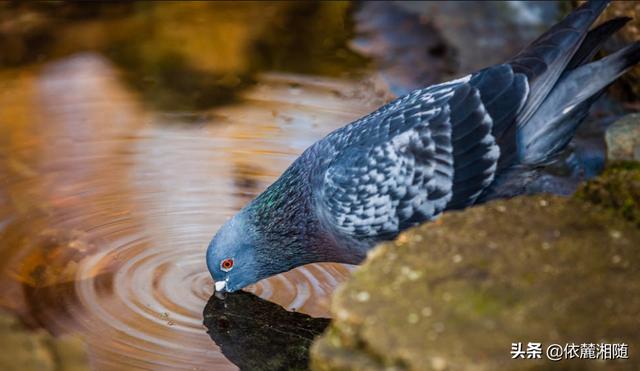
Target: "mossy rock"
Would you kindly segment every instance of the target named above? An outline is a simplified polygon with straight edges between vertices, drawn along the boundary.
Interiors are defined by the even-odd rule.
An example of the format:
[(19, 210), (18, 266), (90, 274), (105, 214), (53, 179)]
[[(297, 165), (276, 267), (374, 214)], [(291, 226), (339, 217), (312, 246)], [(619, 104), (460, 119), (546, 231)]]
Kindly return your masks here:
[(587, 183), (580, 187), (576, 193), (575, 198), (583, 200), (599, 205), (608, 212), (618, 215), (634, 223), (638, 227), (640, 227), (640, 162), (618, 162), (610, 164), (602, 175)]
[(85, 349), (84, 343), (76, 338), (57, 339), (42, 330), (36, 331), (27, 331), (16, 318), (8, 314), (0, 312), (0, 360), (0, 370), (7, 371), (50, 371), (78, 371), (89, 370), (89, 364)]
[[(425, 224), (401, 234), (396, 240), (377, 247), (349, 281), (335, 293), (332, 304), (333, 321), (329, 329), (312, 347), (312, 370), (374, 370), (378, 369), (417, 370), (529, 370), (537, 369), (614, 370), (639, 369), (640, 359), (634, 355), (640, 344), (640, 237), (640, 231), (627, 221), (581, 200), (547, 196), (534, 196), (494, 202), (459, 212), (449, 212), (435, 222)], [(511, 359), (511, 344), (515, 342), (540, 342), (545, 347), (551, 344), (582, 343), (624, 343), (629, 345), (629, 359), (612, 361), (579, 360)]]

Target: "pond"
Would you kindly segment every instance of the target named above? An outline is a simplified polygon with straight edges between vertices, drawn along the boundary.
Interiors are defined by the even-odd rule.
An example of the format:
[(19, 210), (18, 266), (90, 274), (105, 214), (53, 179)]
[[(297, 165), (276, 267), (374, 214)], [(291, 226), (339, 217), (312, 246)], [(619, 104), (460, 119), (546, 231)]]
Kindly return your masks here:
[[(374, 109), (381, 98), (361, 93), (363, 73), (352, 66), (365, 59), (346, 51), (340, 56), (348, 30), (343, 22), (346, 4), (311, 6), (276, 4), (263, 9), (271, 18), (265, 21), (257, 5), (203, 4), (164, 3), (95, 9), (75, 8), (4, 7), (3, 11), (16, 13), (27, 25), (16, 27), (13, 42), (23, 35), (29, 48), (8, 53), (0, 74), (0, 230), (1, 306), (18, 313), (29, 325), (46, 329), (56, 335), (79, 334), (87, 343), (95, 369), (237, 369), (212, 340), (203, 324), (203, 311), (214, 289), (204, 261), (205, 248), (218, 227), (277, 177), (301, 151), (328, 132)], [(350, 268), (332, 263), (303, 267), (256, 284), (246, 290), (291, 310), (319, 317), (328, 316), (328, 298), (334, 287), (347, 276)], [(300, 66), (303, 51), (289, 50), (300, 41), (282, 33), (288, 27), (300, 27), (300, 14), (335, 19), (326, 32), (316, 32), (318, 40), (309, 40), (317, 59)], [(310, 37), (312, 25), (305, 25), (300, 37)]]

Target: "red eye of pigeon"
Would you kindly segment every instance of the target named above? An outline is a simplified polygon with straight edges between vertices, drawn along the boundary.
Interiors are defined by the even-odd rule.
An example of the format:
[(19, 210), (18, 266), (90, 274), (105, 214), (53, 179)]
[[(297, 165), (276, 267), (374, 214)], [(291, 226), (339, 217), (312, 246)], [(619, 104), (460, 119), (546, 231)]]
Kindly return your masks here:
[(233, 265), (234, 264), (233, 259), (229, 258), (230, 259), (226, 259), (221, 262), (221, 270), (227, 272), (232, 269)]

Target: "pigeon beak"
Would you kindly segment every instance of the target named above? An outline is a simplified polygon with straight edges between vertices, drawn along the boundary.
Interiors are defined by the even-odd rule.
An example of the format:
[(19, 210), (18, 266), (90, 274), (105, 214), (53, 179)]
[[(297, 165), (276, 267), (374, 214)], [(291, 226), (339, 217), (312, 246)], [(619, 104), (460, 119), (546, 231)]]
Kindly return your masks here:
[(222, 292), (226, 291), (226, 281), (216, 281), (215, 284), (215, 292)]

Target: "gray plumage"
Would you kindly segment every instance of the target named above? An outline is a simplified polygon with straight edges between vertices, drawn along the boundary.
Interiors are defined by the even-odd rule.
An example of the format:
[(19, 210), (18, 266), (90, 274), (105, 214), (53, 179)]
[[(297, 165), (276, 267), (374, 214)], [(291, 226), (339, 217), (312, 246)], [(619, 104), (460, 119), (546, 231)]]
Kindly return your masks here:
[[(595, 51), (609, 36), (625, 24), (628, 19), (616, 18), (588, 32), (590, 26), (606, 6), (607, 1), (590, 1), (574, 11), (509, 61), (449, 82), (417, 90), (330, 134), (307, 149), (285, 172), (279, 179), (223, 226), (211, 242), (207, 254), (207, 263), (219, 289), (233, 291), (263, 278), (307, 263), (323, 261), (359, 263), (375, 243), (392, 238), (406, 228), (435, 218), (444, 211), (463, 208), (495, 198), (521, 194), (533, 172), (550, 159), (567, 144), (586, 115), (591, 104), (609, 84), (640, 59), (640, 46), (636, 43), (598, 61), (590, 63)], [(233, 269), (222, 270), (220, 264), (224, 259), (233, 259)]]

